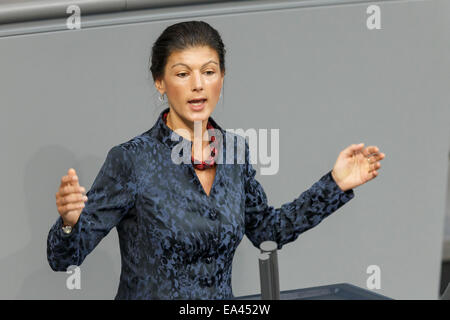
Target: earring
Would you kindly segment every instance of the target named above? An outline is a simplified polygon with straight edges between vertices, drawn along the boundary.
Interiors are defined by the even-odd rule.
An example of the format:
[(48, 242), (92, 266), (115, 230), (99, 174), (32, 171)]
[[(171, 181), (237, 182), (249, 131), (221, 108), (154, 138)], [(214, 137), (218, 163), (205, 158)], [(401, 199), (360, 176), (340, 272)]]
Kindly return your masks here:
[(164, 95), (165, 93), (161, 95), (157, 98), (160, 100), (160, 102), (164, 102)]

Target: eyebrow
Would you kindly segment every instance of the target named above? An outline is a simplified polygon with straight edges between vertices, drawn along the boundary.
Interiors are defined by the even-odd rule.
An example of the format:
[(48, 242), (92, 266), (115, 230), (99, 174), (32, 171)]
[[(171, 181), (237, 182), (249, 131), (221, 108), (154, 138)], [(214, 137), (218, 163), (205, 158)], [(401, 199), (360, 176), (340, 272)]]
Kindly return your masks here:
[[(183, 65), (187, 67), (187, 68), (191, 70), (189, 66), (183, 63), (177, 63), (173, 65), (172, 65), (171, 69), (172, 68), (178, 65)], [(211, 60), (207, 62), (203, 65), (201, 66), (203, 67), (210, 63), (214, 63), (218, 65), (218, 63), (212, 60)]]

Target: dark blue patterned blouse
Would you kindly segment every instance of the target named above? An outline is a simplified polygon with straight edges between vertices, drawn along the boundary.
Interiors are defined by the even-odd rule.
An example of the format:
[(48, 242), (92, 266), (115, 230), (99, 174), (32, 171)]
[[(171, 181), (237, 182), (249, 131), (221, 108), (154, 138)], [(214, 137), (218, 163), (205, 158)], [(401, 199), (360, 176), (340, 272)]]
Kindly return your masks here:
[[(88, 200), (71, 234), (67, 235), (61, 231), (62, 217), (58, 218), (49, 231), (47, 242), (47, 259), (53, 271), (66, 271), (69, 265), (81, 265), (85, 258), (109, 232), (113, 227), (117, 227), (121, 257), (121, 270), (120, 281), (115, 299), (228, 299), (234, 297), (231, 286), (232, 262), (235, 251), (245, 234), (256, 248), (264, 240), (274, 240), (280, 250), (284, 244), (294, 241), (300, 234), (313, 227), (354, 197), (353, 190), (342, 191), (334, 181), (330, 171), (295, 199), (277, 209), (269, 205), (263, 188), (255, 178), (256, 172), (249, 160), (248, 142), (241, 136), (224, 130), (210, 117), (211, 124), (223, 134), (222, 147), (219, 151), (223, 163), (218, 164), (215, 178), (209, 196), (205, 192), (191, 163), (187, 161), (177, 164), (170, 160), (172, 150), (182, 145), (188, 146), (189, 154), (193, 143), (172, 131), (161, 118), (167, 108), (160, 115), (152, 128), (138, 136), (111, 148), (99, 172), (87, 194)], [(232, 142), (234, 147), (233, 164), (226, 161), (227, 144)], [(239, 150), (245, 147), (245, 163), (238, 160)]]

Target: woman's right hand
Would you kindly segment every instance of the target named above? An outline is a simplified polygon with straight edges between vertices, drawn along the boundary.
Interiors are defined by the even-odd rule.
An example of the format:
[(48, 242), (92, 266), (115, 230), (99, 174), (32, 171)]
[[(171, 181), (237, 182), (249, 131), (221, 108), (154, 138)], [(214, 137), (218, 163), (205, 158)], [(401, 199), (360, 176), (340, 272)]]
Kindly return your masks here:
[(58, 191), (55, 196), (56, 196), (56, 205), (59, 213), (64, 221), (64, 225), (69, 225), (73, 227), (77, 222), (80, 216), (85, 205), (84, 203), (88, 200), (87, 196), (85, 194), (85, 188), (79, 185), (78, 178), (74, 169), (70, 168), (68, 171), (68, 175), (62, 177), (60, 186)]

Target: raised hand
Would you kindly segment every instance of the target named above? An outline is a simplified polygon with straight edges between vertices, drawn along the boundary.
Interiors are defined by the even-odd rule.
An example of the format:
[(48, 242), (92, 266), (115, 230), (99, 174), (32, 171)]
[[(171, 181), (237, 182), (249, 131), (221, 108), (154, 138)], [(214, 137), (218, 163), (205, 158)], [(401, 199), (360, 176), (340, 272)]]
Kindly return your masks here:
[(380, 152), (377, 146), (369, 146), (364, 149), (364, 143), (353, 144), (344, 149), (339, 155), (332, 171), (333, 178), (338, 186), (344, 191), (352, 189), (373, 179), (378, 175), (378, 170), (381, 166), (379, 161), (385, 159), (385, 154)]
[(74, 169), (70, 168), (67, 175), (62, 177), (60, 186), (58, 191), (55, 196), (56, 198), (56, 205), (59, 213), (64, 221), (64, 225), (69, 225), (73, 227), (77, 222), (80, 216), (85, 205), (84, 203), (88, 200), (87, 196), (85, 194), (85, 188), (79, 185), (78, 178)]

